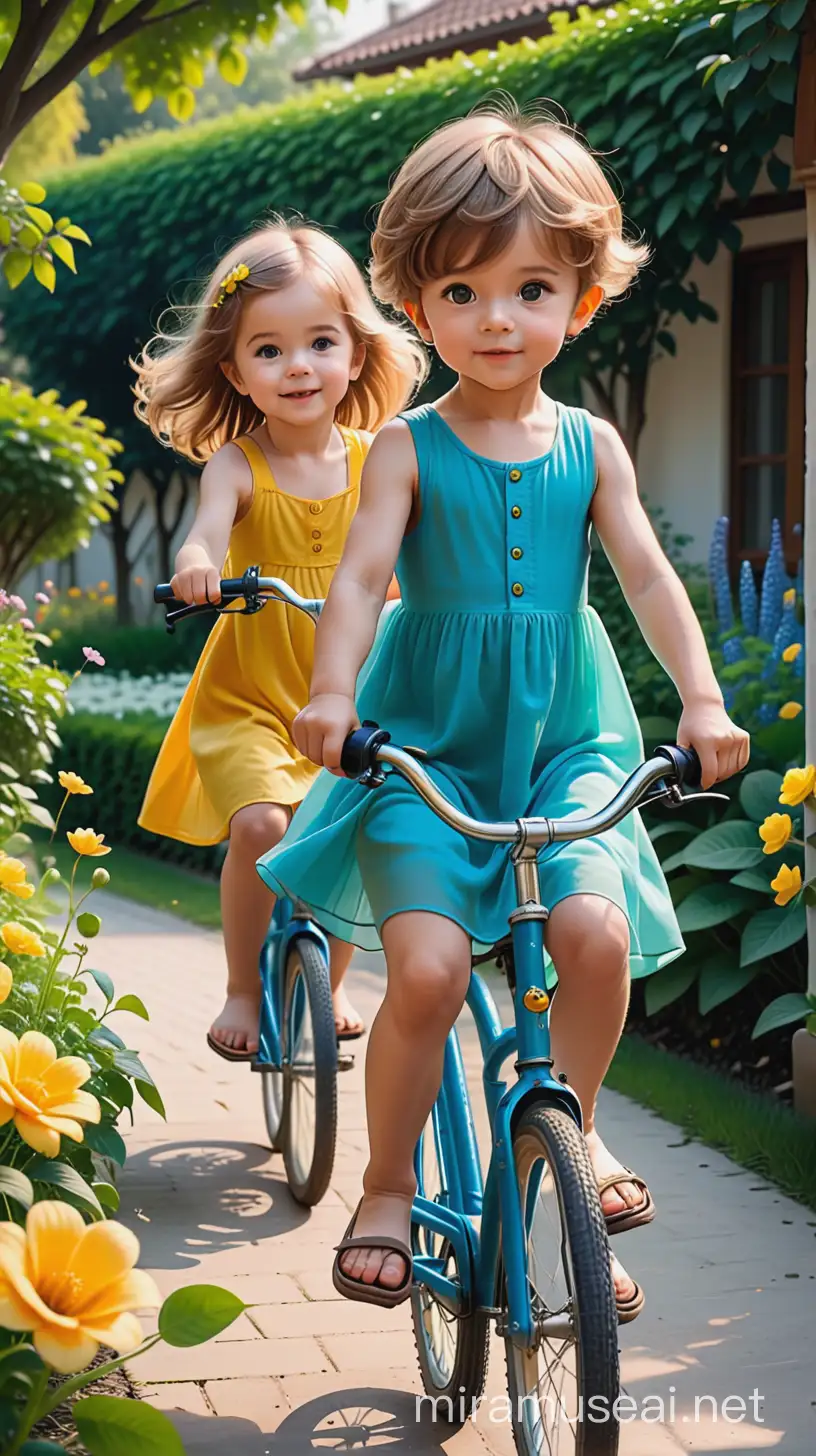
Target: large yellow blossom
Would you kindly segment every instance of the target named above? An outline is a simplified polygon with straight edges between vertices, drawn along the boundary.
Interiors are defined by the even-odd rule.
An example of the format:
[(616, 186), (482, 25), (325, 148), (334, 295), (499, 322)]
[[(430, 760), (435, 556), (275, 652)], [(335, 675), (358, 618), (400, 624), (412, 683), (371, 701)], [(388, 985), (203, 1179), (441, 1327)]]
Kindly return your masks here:
[(792, 821), (790, 815), (776, 813), (768, 816), (758, 830), (759, 836), (764, 842), (764, 854), (772, 854), (781, 850), (788, 841), (792, 833)]
[(797, 865), (791, 868), (783, 864), (776, 877), (771, 883), (771, 888), (777, 892), (775, 896), (775, 903), (780, 906), (785, 906), (799, 893), (802, 883), (801, 871)]
[(35, 886), (27, 883), (26, 878), (27, 873), (25, 864), (21, 860), (3, 855), (0, 859), (0, 890), (21, 899), (30, 899), (35, 893)]
[(92, 1075), (88, 1062), (76, 1057), (59, 1057), (52, 1041), (40, 1032), (28, 1030), (19, 1038), (5, 1027), (0, 1027), (0, 1126), (13, 1121), (20, 1136), (28, 1145), (47, 1157), (59, 1155), (61, 1135), (78, 1142), (83, 1142), (82, 1122), (99, 1123), (101, 1114), (98, 1100), (91, 1094), (80, 1090)]
[(778, 802), (791, 806), (799, 805), (807, 799), (813, 791), (816, 780), (816, 768), (813, 764), (800, 768), (793, 768), (787, 771), (783, 780)]
[(783, 660), (787, 663), (795, 662), (802, 650), (801, 643), (793, 643), (784, 649), (782, 656)]
[(0, 962), (0, 1004), (6, 1001), (11, 992), (13, 985), (13, 976), (11, 970), (4, 962)]
[(779, 710), (779, 718), (785, 720), (795, 720), (803, 710), (802, 705), (794, 701), (787, 701)]
[(80, 855), (91, 857), (101, 857), (111, 852), (111, 846), (104, 845), (104, 834), (97, 833), (90, 828), (84, 829), (78, 828), (67, 833), (67, 838), (73, 849)]
[(25, 1230), (11, 1223), (0, 1223), (0, 1327), (31, 1334), (39, 1356), (61, 1374), (70, 1375), (86, 1368), (93, 1360), (101, 1343), (121, 1354), (129, 1354), (143, 1342), (142, 1326), (133, 1311), (157, 1307), (161, 1301), (154, 1281), (144, 1272), (133, 1267), (140, 1253), (136, 1236), (118, 1222), (106, 1221), (86, 1226), (78, 1210), (57, 1201), (41, 1201), (28, 1212)]
[(40, 937), (34, 932), (15, 921), (10, 921), (0, 926), (0, 935), (7, 949), (14, 954), (36, 957), (44, 957), (47, 953), (46, 947)]
[(92, 787), (85, 782), (80, 776), (71, 771), (67, 771), (61, 770), (58, 775), (60, 785), (68, 794), (87, 795), (94, 793)]

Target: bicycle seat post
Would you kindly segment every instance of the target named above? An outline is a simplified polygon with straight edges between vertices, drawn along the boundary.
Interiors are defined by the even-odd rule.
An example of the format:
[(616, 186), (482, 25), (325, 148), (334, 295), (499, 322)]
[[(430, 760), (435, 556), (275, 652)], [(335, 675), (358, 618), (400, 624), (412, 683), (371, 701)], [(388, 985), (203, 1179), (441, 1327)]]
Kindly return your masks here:
[(548, 999), (543, 981), (544, 957), (544, 926), (550, 913), (541, 902), (537, 847), (528, 842), (526, 823), (520, 819), (518, 838), (511, 854), (516, 887), (517, 907), (509, 917), (513, 940), (515, 971), (515, 1010), (518, 1039), (518, 1057), (515, 1065), (518, 1072), (540, 1068), (546, 1072), (552, 1067), (547, 1016)]

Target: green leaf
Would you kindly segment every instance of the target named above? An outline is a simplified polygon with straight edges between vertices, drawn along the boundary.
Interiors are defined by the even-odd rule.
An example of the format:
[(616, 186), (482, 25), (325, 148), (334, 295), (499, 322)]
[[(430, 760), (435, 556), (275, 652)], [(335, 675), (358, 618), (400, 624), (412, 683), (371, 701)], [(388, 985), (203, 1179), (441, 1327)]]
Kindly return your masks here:
[(686, 142), (692, 143), (699, 132), (709, 119), (709, 111), (699, 109), (691, 112), (685, 116), (680, 124), (680, 132)]
[(632, 175), (636, 181), (647, 172), (660, 155), (659, 145), (653, 141), (648, 143), (637, 152), (632, 165)]
[(99, 970), (89, 969), (87, 974), (90, 974), (103, 995), (107, 1004), (110, 1004), (115, 994), (114, 984), (109, 974)]
[(25, 211), (28, 216), (43, 233), (49, 232), (53, 227), (53, 219), (48, 211), (38, 206), (30, 205), (26, 205)]
[(20, 1449), (20, 1456), (57, 1456), (59, 1452), (64, 1456), (69, 1456), (64, 1446), (47, 1440), (36, 1439), (26, 1441)]
[(779, 800), (782, 776), (770, 770), (758, 770), (750, 773), (744, 778), (740, 787), (740, 804), (746, 815), (759, 825), (770, 815), (781, 811)]
[(759, 960), (769, 958), (795, 944), (806, 935), (806, 913), (803, 905), (798, 905), (792, 908), (778, 907), (755, 914), (742, 931), (740, 964), (745, 967)]
[(92, 1456), (184, 1456), (184, 1447), (176, 1429), (164, 1414), (144, 1402), (128, 1400), (111, 1396), (95, 1395), (77, 1401), (73, 1408), (74, 1419), (81, 1440)]
[(73, 246), (67, 238), (55, 234), (49, 238), (48, 245), (50, 251), (62, 261), (73, 273), (77, 272)]
[(102, 1181), (93, 1183), (93, 1190), (97, 1196), (101, 1204), (112, 1213), (116, 1213), (120, 1205), (120, 1195), (115, 1185)]
[(66, 1010), (62, 1018), (64, 1022), (74, 1025), (84, 1034), (92, 1032), (98, 1025), (97, 1018), (94, 1013), (78, 1005), (73, 1005)]
[(723, 104), (728, 94), (743, 82), (750, 69), (750, 62), (744, 58), (739, 58), (718, 68), (714, 78), (714, 88), (720, 103)]
[(677, 349), (676, 342), (674, 335), (665, 330), (662, 330), (657, 333), (656, 340), (657, 344), (661, 346), (667, 354), (672, 357), (676, 356)]
[(34, 182), (26, 182), (19, 186), (17, 190), (24, 202), (31, 204), (41, 204), (45, 199), (46, 195), (46, 190), (41, 184)]
[(15, 289), (21, 284), (31, 271), (32, 261), (30, 254), (13, 249), (4, 256), (2, 265), (5, 278), (10, 288)]
[(816, 886), (812, 883), (808, 883), (804, 889), (804, 902), (807, 908), (811, 908), (816, 907)]
[(136, 1089), (144, 1102), (166, 1120), (166, 1112), (161, 1095), (153, 1082), (140, 1079), (135, 1079)]
[(120, 1051), (125, 1051), (125, 1044), (121, 1036), (108, 1026), (103, 1025), (98, 1027), (88, 1036), (88, 1041), (95, 1046), (99, 1045), (116, 1048)]
[(645, 1002), (647, 1015), (652, 1016), (685, 994), (693, 983), (697, 973), (696, 966), (684, 960), (648, 977), (645, 989)]
[(722, 951), (704, 963), (699, 972), (699, 1010), (701, 1015), (705, 1015), (743, 990), (761, 970), (761, 966), (741, 967), (734, 960), (728, 960)]
[(134, 994), (128, 994), (118, 999), (112, 1009), (113, 1012), (122, 1011), (128, 1011), (146, 1021), (150, 1020), (149, 1014), (144, 1004), (139, 997)]
[(807, 8), (808, 0), (784, 0), (776, 11), (775, 20), (783, 27), (790, 30), (797, 26), (804, 15)]
[(760, 868), (752, 868), (743, 871), (732, 877), (731, 884), (767, 895), (773, 895), (770, 883), (771, 875), (768, 870), (764, 871)]
[(0, 246), (4, 247), (8, 247), (11, 241), (11, 223), (9, 218), (5, 215), (0, 215)]
[(102, 1123), (98, 1125), (90, 1124), (85, 1127), (84, 1134), (85, 1145), (95, 1152), (111, 1160), (121, 1167), (125, 1165), (127, 1154), (125, 1143), (117, 1129), (109, 1124)]
[(103, 1210), (92, 1188), (71, 1164), (37, 1155), (26, 1164), (25, 1171), (33, 1183), (44, 1184), (57, 1190), (62, 1200), (85, 1211), (89, 1211), (98, 1218), (104, 1217)]
[(773, 1030), (776, 1030), (795, 1021), (800, 1021), (813, 1010), (807, 997), (800, 993), (788, 993), (778, 997), (766, 1007), (756, 1022), (752, 1034), (753, 1039)]
[(755, 892), (727, 883), (711, 882), (693, 891), (683, 902), (678, 911), (678, 921), (681, 931), (685, 934), (719, 925), (744, 911), (755, 904)]
[(696, 828), (690, 824), (681, 820), (677, 820), (660, 824), (650, 829), (649, 834), (652, 844), (671, 836), (679, 836), (685, 839), (693, 838), (697, 832)]
[(795, 97), (797, 78), (796, 72), (793, 66), (782, 63), (777, 65), (768, 78), (766, 83), (768, 91), (776, 100), (792, 105)]
[(740, 870), (757, 864), (763, 859), (763, 850), (755, 824), (740, 820), (722, 823), (702, 832), (684, 851), (684, 863), (692, 867), (721, 870)]
[(188, 121), (192, 116), (196, 107), (196, 99), (193, 90), (186, 86), (180, 86), (174, 89), (167, 98), (167, 107), (170, 114), (173, 118), (181, 123)]
[(121, 1108), (133, 1108), (133, 1087), (130, 1081), (124, 1076), (112, 1069), (106, 1069), (100, 1079), (104, 1085), (107, 1095)]
[(0, 1165), (0, 1194), (14, 1201), (27, 1210), (34, 1201), (34, 1190), (28, 1177), (21, 1170), (5, 1165)]
[(246, 76), (248, 68), (248, 61), (246, 55), (234, 46), (226, 45), (220, 52), (218, 58), (218, 70), (223, 79), (229, 84), (237, 87), (242, 84)]
[(735, 40), (758, 21), (769, 14), (772, 6), (765, 0), (757, 0), (759, 2), (738, 10), (732, 22), (732, 35)]
[(781, 192), (787, 192), (790, 184), (791, 170), (790, 166), (773, 153), (767, 160), (766, 167), (769, 179), (774, 187)]
[(232, 1292), (213, 1285), (193, 1285), (176, 1290), (167, 1297), (159, 1313), (158, 1328), (164, 1340), (173, 1347), (184, 1348), (199, 1345), (213, 1338), (229, 1327), (248, 1306)]
[(117, 1070), (126, 1076), (152, 1084), (153, 1080), (141, 1061), (137, 1053), (128, 1049), (117, 1049), (114, 1058), (114, 1065)]
[(668, 232), (683, 210), (683, 197), (675, 193), (667, 198), (660, 211), (655, 226), (656, 235), (661, 238)]
[(63, 236), (84, 242), (89, 246), (92, 245), (91, 240), (86, 231), (78, 225), (70, 223), (63, 230)]

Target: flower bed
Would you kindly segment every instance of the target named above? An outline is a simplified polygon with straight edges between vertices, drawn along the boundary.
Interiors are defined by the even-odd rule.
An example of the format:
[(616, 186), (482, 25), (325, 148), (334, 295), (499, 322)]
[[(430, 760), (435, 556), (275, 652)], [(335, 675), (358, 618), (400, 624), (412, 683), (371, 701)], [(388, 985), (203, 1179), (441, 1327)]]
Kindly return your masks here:
[(176, 710), (190, 679), (190, 672), (184, 670), (153, 675), (135, 676), (128, 672), (107, 672), (103, 675), (82, 678), (76, 685), (71, 695), (75, 712), (108, 717), (118, 721), (128, 717), (150, 716), (165, 723), (169, 722)]

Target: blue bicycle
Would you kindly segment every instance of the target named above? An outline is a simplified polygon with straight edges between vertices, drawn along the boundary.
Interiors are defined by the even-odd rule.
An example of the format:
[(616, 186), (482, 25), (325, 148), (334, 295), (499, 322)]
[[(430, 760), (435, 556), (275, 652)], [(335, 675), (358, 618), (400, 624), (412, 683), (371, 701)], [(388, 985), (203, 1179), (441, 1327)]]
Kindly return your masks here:
[[(260, 959), (261, 1003), (258, 1053), (250, 1065), (261, 1077), (265, 1120), (271, 1148), (282, 1153), (288, 1186), (296, 1200), (309, 1207), (318, 1203), (327, 1191), (333, 1170), (337, 1130), (337, 1073), (354, 1065), (354, 1056), (338, 1053), (331, 989), (329, 947), (324, 933), (303, 908), (283, 897), (277, 899)], [(260, 577), (258, 568), (250, 568), (243, 577), (221, 580), (221, 606), (188, 605), (174, 598), (170, 584), (157, 585), (153, 599), (166, 607), (166, 629), (172, 633), (178, 620), (208, 611), (254, 613), (273, 600), (294, 606), (317, 621), (324, 602), (301, 598), (281, 579)]]
[[(487, 1174), (483, 1177), (459, 1039), (454, 1027), (447, 1042), (441, 1091), (415, 1154), (418, 1191), (412, 1213), (412, 1249), (414, 1257), (413, 1321), (423, 1385), (442, 1418), (460, 1424), (472, 1415), (484, 1391), (491, 1320), (505, 1341), (510, 1415), (519, 1456), (569, 1452), (576, 1456), (614, 1456), (618, 1449), (619, 1380), (618, 1325), (625, 1318), (616, 1305), (606, 1225), (583, 1134), (580, 1102), (564, 1077), (554, 1078), (544, 974), (544, 927), (548, 914), (540, 899), (537, 854), (545, 846), (600, 834), (636, 809), (658, 801), (682, 803), (681, 784), (699, 784), (700, 765), (693, 751), (663, 747), (631, 776), (605, 810), (585, 819), (530, 819), (497, 824), (475, 821), (451, 803), (417, 760), (421, 753), (392, 746), (387, 733), (368, 723), (348, 738), (341, 763), (345, 772), (376, 791), (388, 770), (400, 773), (442, 820), (468, 837), (511, 845), (518, 903), (510, 918), (510, 936), (473, 963), (500, 962), (514, 999), (514, 1025), (504, 1029), (494, 999), (475, 968), (466, 1000), (476, 1024), (484, 1063), (483, 1085), (493, 1139)], [(509, 1086), (500, 1074), (506, 1059), (515, 1053), (516, 1081)]]

